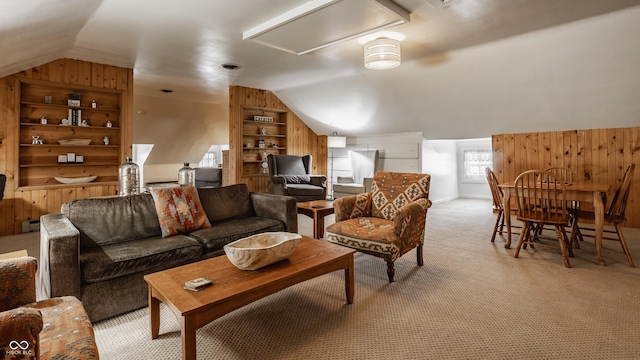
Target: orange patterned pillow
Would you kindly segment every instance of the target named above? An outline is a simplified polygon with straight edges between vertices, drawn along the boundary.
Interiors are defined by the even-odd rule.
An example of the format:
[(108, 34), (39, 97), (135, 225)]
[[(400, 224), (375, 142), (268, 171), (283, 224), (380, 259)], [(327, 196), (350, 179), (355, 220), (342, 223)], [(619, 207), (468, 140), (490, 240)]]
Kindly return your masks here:
[(154, 200), (163, 238), (183, 233), (188, 233), (198, 229), (212, 227), (204, 211), (199, 198), (197, 190), (194, 186), (152, 190), (151, 194)]

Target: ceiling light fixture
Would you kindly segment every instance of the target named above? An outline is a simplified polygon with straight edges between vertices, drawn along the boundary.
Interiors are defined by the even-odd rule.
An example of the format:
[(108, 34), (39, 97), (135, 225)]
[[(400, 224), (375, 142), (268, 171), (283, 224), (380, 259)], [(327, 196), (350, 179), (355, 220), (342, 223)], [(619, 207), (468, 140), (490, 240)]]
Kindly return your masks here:
[(401, 57), (400, 42), (395, 39), (385, 37), (381, 37), (365, 43), (364, 48), (364, 64), (366, 68), (374, 70), (382, 70), (394, 68), (401, 64)]

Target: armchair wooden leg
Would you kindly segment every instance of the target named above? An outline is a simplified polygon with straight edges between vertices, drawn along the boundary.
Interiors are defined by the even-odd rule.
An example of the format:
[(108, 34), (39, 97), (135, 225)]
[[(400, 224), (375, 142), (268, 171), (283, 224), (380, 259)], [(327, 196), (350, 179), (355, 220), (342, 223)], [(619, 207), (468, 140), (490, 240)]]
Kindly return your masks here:
[(389, 280), (389, 282), (394, 282), (394, 277), (395, 273), (394, 264), (392, 261), (387, 261), (387, 272)]
[(418, 246), (416, 250), (417, 252), (417, 263), (419, 266), (423, 266), (423, 244), (418, 245)]

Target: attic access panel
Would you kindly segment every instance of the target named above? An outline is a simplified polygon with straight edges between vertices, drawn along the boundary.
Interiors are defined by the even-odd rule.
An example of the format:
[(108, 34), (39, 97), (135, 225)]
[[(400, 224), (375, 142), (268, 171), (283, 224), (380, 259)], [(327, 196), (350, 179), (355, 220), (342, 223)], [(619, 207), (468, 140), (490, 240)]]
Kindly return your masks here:
[(243, 33), (243, 40), (249, 39), (268, 46), (297, 55), (302, 55), (344, 41), (393, 26), (409, 22), (410, 13), (389, 0), (314, 0), (308, 2), (267, 21)]

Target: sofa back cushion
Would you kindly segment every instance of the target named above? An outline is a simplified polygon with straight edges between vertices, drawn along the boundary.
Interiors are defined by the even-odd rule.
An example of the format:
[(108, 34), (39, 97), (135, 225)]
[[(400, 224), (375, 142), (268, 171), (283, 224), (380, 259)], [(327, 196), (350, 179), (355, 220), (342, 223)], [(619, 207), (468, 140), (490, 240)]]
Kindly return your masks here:
[(246, 184), (236, 184), (217, 188), (198, 188), (198, 192), (202, 206), (209, 220), (212, 224), (216, 222), (233, 219), (239, 219), (254, 216), (254, 212), (248, 188)]
[(153, 199), (150, 194), (141, 194), (118, 197), (91, 198), (72, 200), (62, 206), (62, 211), (80, 232), (80, 244), (81, 248), (106, 245), (161, 235), (161, 231)]

